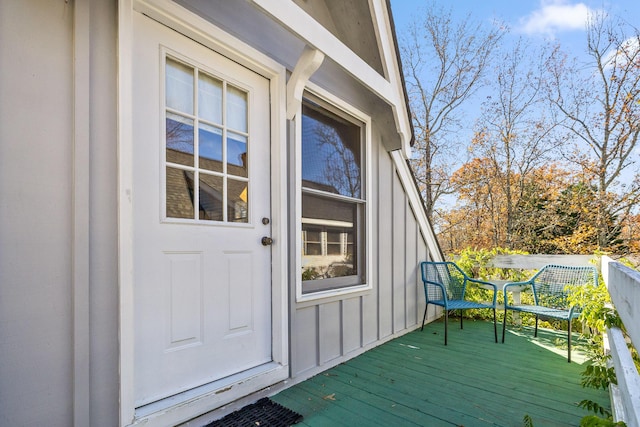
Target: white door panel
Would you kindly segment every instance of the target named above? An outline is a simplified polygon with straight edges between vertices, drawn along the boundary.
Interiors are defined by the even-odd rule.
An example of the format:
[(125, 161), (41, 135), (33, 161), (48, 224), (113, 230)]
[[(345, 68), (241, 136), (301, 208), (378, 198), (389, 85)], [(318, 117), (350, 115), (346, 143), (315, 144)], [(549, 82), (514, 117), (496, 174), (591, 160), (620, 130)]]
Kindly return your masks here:
[(257, 366), (271, 361), (271, 248), (261, 244), (261, 237), (270, 235), (270, 227), (262, 222), (263, 217), (270, 218), (270, 199), (269, 82), (265, 78), (145, 17), (136, 15), (134, 23), (133, 178), (134, 239), (135, 383), (136, 406), (140, 406)]

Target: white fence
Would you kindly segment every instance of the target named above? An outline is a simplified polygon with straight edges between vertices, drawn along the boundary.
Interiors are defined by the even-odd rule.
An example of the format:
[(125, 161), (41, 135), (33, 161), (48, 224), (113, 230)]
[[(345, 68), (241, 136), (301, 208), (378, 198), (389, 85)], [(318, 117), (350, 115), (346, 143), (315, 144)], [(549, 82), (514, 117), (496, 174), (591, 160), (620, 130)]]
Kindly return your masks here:
[[(607, 331), (607, 339), (605, 344), (610, 352), (615, 370), (618, 384), (610, 387), (613, 412), (615, 421), (624, 421), (628, 427), (640, 427), (640, 377), (631, 357), (625, 338), (619, 328), (612, 328)], [(640, 347), (640, 272), (628, 268), (606, 256), (602, 260), (601, 271), (614, 305), (620, 316), (630, 338), (636, 349)]]

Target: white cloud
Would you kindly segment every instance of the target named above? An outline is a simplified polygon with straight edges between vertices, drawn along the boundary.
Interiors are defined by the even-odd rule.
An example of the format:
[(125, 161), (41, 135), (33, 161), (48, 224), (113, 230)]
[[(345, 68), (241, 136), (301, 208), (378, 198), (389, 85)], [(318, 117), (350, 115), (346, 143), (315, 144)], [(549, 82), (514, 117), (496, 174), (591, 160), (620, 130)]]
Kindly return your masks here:
[(640, 39), (636, 37), (632, 37), (622, 42), (618, 49), (613, 49), (606, 54), (603, 59), (603, 63), (607, 69), (614, 66), (625, 67), (628, 65), (630, 59), (636, 63), (640, 54)]
[(572, 3), (566, 0), (541, 0), (539, 9), (535, 10), (527, 16), (520, 19), (518, 30), (528, 34), (535, 34), (552, 35), (559, 31), (576, 30), (580, 30), (584, 29), (589, 15), (595, 12), (582, 2), (576, 3)]

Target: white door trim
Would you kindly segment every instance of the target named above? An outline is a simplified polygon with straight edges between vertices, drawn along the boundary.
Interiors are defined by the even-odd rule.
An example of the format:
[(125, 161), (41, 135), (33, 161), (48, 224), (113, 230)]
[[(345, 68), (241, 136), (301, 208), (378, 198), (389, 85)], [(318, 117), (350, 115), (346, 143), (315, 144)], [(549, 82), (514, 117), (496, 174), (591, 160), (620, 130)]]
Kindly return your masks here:
[[(169, 0), (118, 0), (118, 206), (119, 305), (120, 425), (131, 425), (143, 422), (147, 425), (174, 423), (194, 417), (244, 396), (257, 386), (266, 386), (288, 378), (288, 321), (287, 280), (286, 151), (286, 73), (285, 67), (201, 18)], [(271, 103), (271, 227), (274, 244), (272, 248), (272, 351), (273, 363), (249, 377), (243, 377), (243, 384), (235, 387), (224, 393), (217, 392), (228, 387), (221, 384), (219, 389), (206, 391), (196, 396), (188, 396), (172, 405), (151, 413), (136, 412), (134, 401), (134, 307), (133, 284), (133, 222), (132, 191), (133, 185), (132, 118), (133, 16), (140, 11), (152, 18), (269, 79)]]

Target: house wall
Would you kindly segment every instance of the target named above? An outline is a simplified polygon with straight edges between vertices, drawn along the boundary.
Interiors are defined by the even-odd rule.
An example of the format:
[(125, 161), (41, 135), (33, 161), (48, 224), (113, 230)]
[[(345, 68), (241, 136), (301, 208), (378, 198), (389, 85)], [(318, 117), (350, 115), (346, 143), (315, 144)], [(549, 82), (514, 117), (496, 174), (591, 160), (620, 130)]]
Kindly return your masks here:
[[(107, 426), (118, 425), (119, 404), (119, 338), (117, 137), (117, 3), (111, 0), (73, 1), (32, 0), (0, 2), (0, 219), (0, 425)], [(425, 305), (416, 271), (418, 262), (427, 258), (427, 246), (391, 156), (384, 148), (382, 125), (373, 120), (371, 204), (373, 208), (373, 290), (355, 296), (297, 304), (291, 301), (291, 373), (295, 379), (305, 378), (418, 326)], [(291, 282), (291, 295), (295, 295), (295, 281)]]
[(116, 195), (116, 110), (115, 1), (79, 2), (83, 15), (78, 15), (74, 2), (41, 0), (0, 2), (0, 258), (0, 426), (49, 425), (54, 426), (87, 425), (91, 416), (91, 425), (115, 425), (118, 408), (117, 322)]
[[(374, 123), (372, 150), (372, 165), (373, 187), (370, 201), (373, 205), (373, 221), (371, 225), (373, 244), (373, 289), (360, 294), (300, 303), (291, 302), (291, 374), (296, 381), (303, 380), (385, 341), (409, 331), (421, 324), (425, 304), (421, 281), (418, 275), (418, 263), (429, 258), (426, 242), (401, 181), (395, 164), (389, 152), (385, 150)], [(291, 294), (295, 296), (295, 280), (291, 280)], [(431, 321), (435, 316), (435, 310), (430, 310), (428, 317)]]
[(88, 407), (91, 426), (112, 426), (117, 424), (117, 414), (119, 410), (119, 346), (118, 329), (119, 297), (118, 282), (117, 155), (117, 3), (111, 0), (92, 0), (90, 14), (90, 89), (91, 93), (89, 101), (90, 115), (90, 139), (89, 232), (89, 292), (88, 296), (90, 339), (89, 390)]
[[(2, 65), (0, 99), (0, 195), (0, 376), (0, 425), (37, 425), (48, 419), (51, 425), (70, 425), (72, 416), (70, 396), (72, 392), (71, 289), (71, 158), (73, 130), (71, 93), (73, 88), (72, 37), (73, 9), (63, 2), (0, 2), (0, 61)], [(45, 65), (42, 60), (43, 56), (49, 58)], [(54, 50), (58, 55), (49, 55)]]

